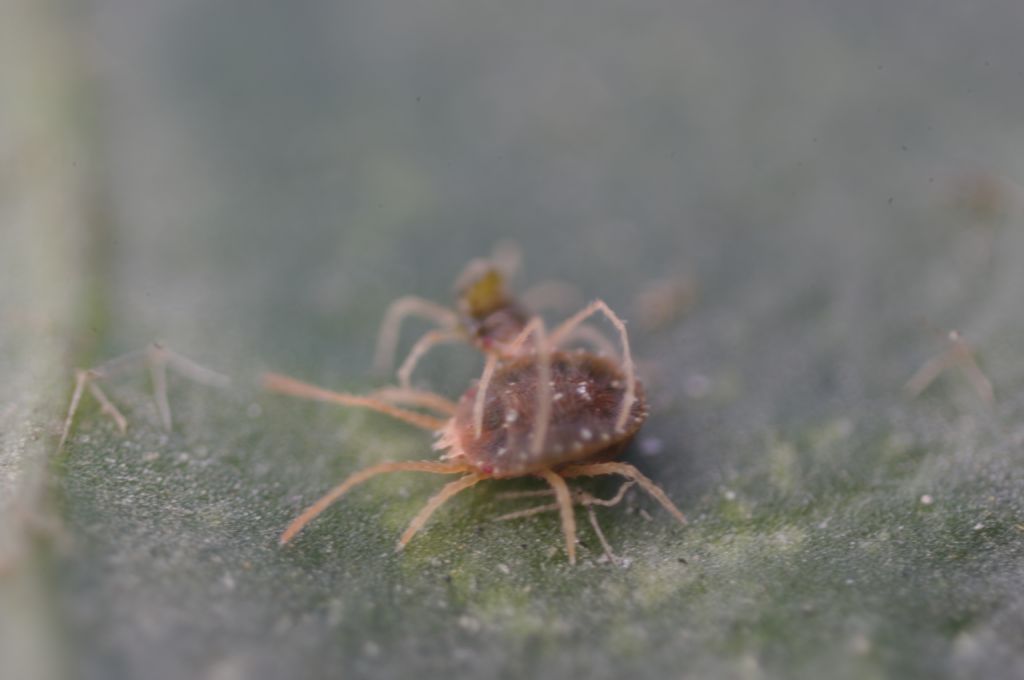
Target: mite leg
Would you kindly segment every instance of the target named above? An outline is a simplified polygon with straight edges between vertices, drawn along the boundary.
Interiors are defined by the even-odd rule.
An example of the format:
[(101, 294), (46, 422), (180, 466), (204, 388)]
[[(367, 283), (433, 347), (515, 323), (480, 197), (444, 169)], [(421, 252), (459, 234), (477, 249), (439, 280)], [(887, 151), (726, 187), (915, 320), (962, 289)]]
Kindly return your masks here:
[(572, 331), (587, 318), (597, 313), (602, 313), (615, 327), (619, 333), (623, 349), (622, 367), (626, 377), (627, 385), (616, 423), (616, 428), (620, 432), (624, 430), (629, 414), (636, 399), (635, 392), (635, 385), (636, 381), (634, 364), (629, 345), (628, 335), (623, 321), (601, 300), (596, 300), (565, 321), (553, 331), (550, 337), (550, 347), (556, 347), (567, 338)]
[(392, 404), (400, 405), (404, 404), (428, 408), (443, 416), (450, 417), (454, 415), (456, 410), (456, 404), (443, 396), (432, 392), (409, 388), (393, 387), (384, 387), (371, 392), (367, 397), (379, 399)]
[(662, 489), (633, 466), (629, 464), (620, 462), (598, 463), (574, 465), (559, 470), (563, 477), (569, 478), (581, 476), (596, 476), (608, 474), (618, 474), (634, 481), (653, 497), (671, 514), (682, 524), (686, 524), (687, 520), (681, 511), (675, 506)]
[(127, 430), (127, 420), (105, 394), (96, 382), (88, 381), (89, 390), (101, 405), (101, 412), (112, 418), (115, 422), (121, 434), (124, 435)]
[(602, 333), (596, 328), (588, 324), (581, 324), (571, 331), (563, 342), (567, 343), (577, 339), (590, 344), (600, 355), (618, 359), (617, 352), (612, 342)]
[(225, 376), (202, 366), (191, 360), (165, 347), (159, 343), (153, 343), (146, 349), (146, 362), (148, 363), (154, 388), (154, 397), (165, 429), (170, 430), (172, 425), (171, 413), (167, 395), (166, 368), (170, 366), (185, 377), (195, 382), (213, 387), (227, 387), (231, 381)]
[(994, 401), (994, 391), (990, 381), (978, 365), (971, 349), (956, 330), (949, 332), (950, 347), (942, 353), (929, 359), (906, 383), (905, 389), (912, 398), (920, 395), (942, 372), (955, 365), (959, 365), (979, 397), (990, 406)]
[(455, 330), (433, 330), (423, 335), (414, 345), (399, 369), (397, 375), (400, 387), (407, 388), (411, 387), (411, 376), (421, 358), (431, 349), (438, 345), (448, 343), (461, 342), (465, 340), (464, 334)]
[[(551, 346), (547, 341), (544, 321), (539, 317), (533, 317), (514, 340), (505, 348), (508, 353), (515, 355), (528, 337), (534, 336), (537, 349), (537, 404), (534, 416), (535, 422), (531, 447), (533, 453), (537, 455), (542, 451), (550, 421), (552, 405), (552, 395), (550, 358)], [(479, 392), (477, 398), (482, 401)]]
[(612, 564), (619, 564), (619, 558), (615, 555), (600, 526), (597, 520), (595, 512), (592, 505), (586, 505), (589, 521), (602, 547), (604, 553)]
[(487, 355), (483, 371), (480, 379), (478, 383), (472, 411), (474, 426), (474, 437), (479, 438), (482, 433), (482, 427), (486, 394), (488, 388), (491, 381), (498, 362), (498, 356), (492, 353)]
[(401, 324), (406, 317), (416, 316), (432, 322), (441, 329), (454, 330), (458, 325), (458, 319), (455, 312), (434, 302), (415, 296), (404, 296), (391, 303), (386, 312), (378, 335), (374, 363), (375, 370), (386, 372), (391, 368), (397, 346)]
[[(494, 521), (507, 521), (524, 518), (547, 512), (559, 510), (559, 504), (557, 503), (546, 504), (504, 514), (494, 518)], [(543, 495), (552, 495), (550, 492)]]
[(598, 522), (593, 506), (598, 505), (609, 507), (616, 505), (622, 500), (626, 492), (634, 485), (635, 481), (631, 480), (621, 485), (615, 496), (607, 500), (596, 498), (584, 492), (580, 492), (585, 496), (583, 503), (586, 507), (589, 521), (602, 547), (604, 553), (612, 564), (620, 565), (620, 559), (615, 555)]
[(263, 388), (273, 392), (312, 400), (370, 409), (426, 430), (437, 431), (445, 425), (445, 420), (424, 414), (396, 407), (379, 398), (332, 391), (284, 375), (273, 373), (266, 373), (263, 377)]
[(566, 547), (570, 564), (575, 564), (575, 552), (576, 528), (572, 498), (565, 480), (558, 474), (550, 470), (543, 470), (539, 474), (547, 481), (554, 491), (559, 508), (563, 532), (566, 543)]
[(231, 382), (226, 376), (206, 368), (158, 343), (152, 343), (147, 348), (122, 355), (91, 369), (76, 371), (76, 382), (58, 446), (58, 450), (62, 449), (68, 438), (82, 396), (87, 387), (100, 404), (103, 412), (114, 420), (122, 434), (127, 431), (127, 420), (98, 385), (97, 381), (107, 379), (142, 361), (149, 367), (154, 393), (154, 398), (163, 426), (170, 431), (172, 424), (171, 413), (167, 395), (166, 367), (170, 366), (185, 377), (195, 382), (214, 387), (225, 387)]
[(485, 475), (474, 472), (447, 484), (435, 495), (427, 503), (413, 519), (401, 537), (396, 547), (396, 552), (402, 550), (405, 546), (426, 523), (435, 511), (452, 497), (488, 477)]
[[(625, 494), (636, 482), (628, 481), (623, 484), (612, 498), (608, 499), (598, 498), (580, 489), (572, 489), (574, 503), (583, 506), (597, 505), (607, 507), (617, 505), (623, 498)], [(558, 504), (554, 503), (530, 508), (505, 514), (495, 518), (494, 521), (504, 521), (526, 517), (558, 509)], [(495, 496), (499, 500), (509, 500), (523, 498), (550, 497), (554, 495), (553, 488), (535, 490), (507, 492), (500, 493)]]
[[(89, 381), (93, 377), (88, 370), (76, 370), (76, 381), (62, 430), (62, 434), (58, 444), (58, 451), (62, 450), (69, 435), (74, 416), (77, 411), (84, 390)], [(120, 429), (124, 420), (123, 415), (119, 419), (115, 419)]]
[[(586, 507), (590, 523), (601, 544), (605, 554), (612, 563), (619, 564), (619, 559), (614, 553), (598, 523), (593, 506), (598, 505), (606, 507), (617, 505), (635, 482), (631, 480), (621, 485), (615, 496), (609, 499), (601, 499), (579, 489), (573, 490), (573, 500), (577, 503)], [(497, 517), (494, 521), (503, 521), (522, 518), (560, 509), (558, 502), (509, 513)], [(550, 489), (545, 490), (502, 493), (498, 496), (505, 499), (544, 496), (550, 496), (554, 492)]]
[(396, 472), (409, 471), (428, 472), (442, 474), (455, 474), (471, 470), (469, 466), (431, 461), (404, 461), (402, 462), (388, 462), (374, 465), (354, 473), (306, 509), (294, 520), (288, 526), (279, 539), (280, 545), (285, 545), (311, 521), (352, 488), (377, 475)]
[[(538, 375), (537, 402), (531, 449), (536, 454), (542, 450), (550, 422), (551, 406), (550, 353), (545, 340), (545, 332), (543, 320), (539, 317), (533, 317), (513, 341), (503, 348), (502, 352), (513, 357), (519, 352), (526, 339), (532, 335), (536, 338)], [(482, 430), (483, 413), (487, 390), (498, 360), (496, 354), (488, 354), (483, 374), (478, 386), (473, 408), (475, 434), (478, 438)]]

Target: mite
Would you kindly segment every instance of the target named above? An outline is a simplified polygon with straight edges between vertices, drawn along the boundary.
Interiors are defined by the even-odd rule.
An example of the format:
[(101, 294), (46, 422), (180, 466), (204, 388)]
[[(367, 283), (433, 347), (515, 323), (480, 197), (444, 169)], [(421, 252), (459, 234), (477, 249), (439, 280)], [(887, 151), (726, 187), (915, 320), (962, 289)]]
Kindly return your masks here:
[[(614, 461), (638, 431), (648, 415), (643, 387), (636, 377), (624, 322), (602, 301), (596, 300), (559, 325), (548, 335), (540, 317), (504, 317), (509, 322), (472, 337), (489, 339), (479, 345), (487, 357), (481, 376), (454, 403), (440, 395), (403, 386), (387, 388), (366, 396), (331, 391), (279, 374), (265, 374), (263, 384), (269, 391), (303, 398), (372, 409), (434, 433), (438, 460), (384, 462), (354, 473), (302, 512), (280, 536), (281, 545), (289, 543), (306, 525), (355, 486), (380, 474), (407, 471), (460, 475), (429, 500), (401, 536), (396, 547), (401, 551), (445, 501), (484, 480), (536, 476), (548, 482), (556, 498), (569, 562), (575, 564), (576, 527), (572, 496), (565, 480), (585, 476), (620, 475), (638, 484), (684, 525), (687, 520), (664, 492), (631, 464)], [(621, 360), (582, 350), (564, 350), (564, 344), (577, 335), (585, 319), (602, 313), (618, 331), (622, 348)], [(433, 414), (403, 408), (403, 404), (426, 409)], [(507, 311), (507, 305), (499, 305), (494, 311)]]

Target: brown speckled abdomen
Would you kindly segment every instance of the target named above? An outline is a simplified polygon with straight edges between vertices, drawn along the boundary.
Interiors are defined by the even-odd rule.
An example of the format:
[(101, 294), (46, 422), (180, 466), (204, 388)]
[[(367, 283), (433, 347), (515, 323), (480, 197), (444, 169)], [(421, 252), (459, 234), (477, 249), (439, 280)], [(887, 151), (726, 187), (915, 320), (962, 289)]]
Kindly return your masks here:
[(574, 462), (610, 459), (618, 455), (639, 429), (648, 415), (642, 384), (636, 381), (636, 397), (623, 431), (616, 431), (615, 423), (625, 392), (626, 378), (615, 362), (586, 352), (559, 352), (550, 355), (551, 409), (548, 430), (540, 451), (534, 454), (532, 447), (538, 403), (537, 362), (534, 355), (509, 360), (497, 368), (487, 389), (480, 437), (475, 436), (473, 408), (477, 390), (476, 384), (461, 396), (452, 426), (466, 461), (484, 473), (497, 477), (513, 477)]

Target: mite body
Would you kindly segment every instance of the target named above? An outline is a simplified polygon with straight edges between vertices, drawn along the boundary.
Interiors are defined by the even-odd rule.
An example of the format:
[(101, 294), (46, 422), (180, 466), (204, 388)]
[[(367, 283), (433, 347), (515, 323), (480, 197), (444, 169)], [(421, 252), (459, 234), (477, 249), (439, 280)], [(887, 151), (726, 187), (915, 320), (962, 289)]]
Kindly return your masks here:
[(448, 421), (437, 444), (447, 459), (464, 461), (481, 473), (497, 478), (517, 477), (581, 461), (610, 459), (618, 456), (648, 417), (641, 384), (636, 382), (636, 395), (624, 429), (618, 430), (615, 423), (625, 394), (626, 378), (613, 361), (587, 352), (559, 352), (550, 355), (550, 408), (545, 435), (539, 447), (534, 447), (539, 414), (537, 395), (539, 391), (537, 359), (532, 356), (519, 357), (500, 366), (491, 379), (484, 402), (479, 435), (473, 420), (479, 385), (472, 386), (460, 398), (454, 416)]

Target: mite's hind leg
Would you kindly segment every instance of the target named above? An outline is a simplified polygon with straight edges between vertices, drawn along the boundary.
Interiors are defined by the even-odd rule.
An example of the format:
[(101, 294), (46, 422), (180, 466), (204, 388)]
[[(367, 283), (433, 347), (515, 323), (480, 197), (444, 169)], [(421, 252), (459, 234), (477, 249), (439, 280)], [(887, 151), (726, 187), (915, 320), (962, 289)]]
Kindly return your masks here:
[(422, 336), (414, 345), (398, 370), (397, 375), (400, 387), (411, 388), (411, 376), (422, 357), (432, 348), (441, 344), (460, 342), (465, 341), (465, 335), (459, 330), (432, 330)]
[(76, 382), (63, 427), (58, 449), (62, 449), (67, 440), (82, 396), (87, 388), (100, 404), (102, 412), (112, 418), (123, 435), (127, 429), (127, 420), (99, 386), (97, 382), (111, 377), (140, 362), (145, 363), (149, 369), (157, 408), (163, 427), (169, 431), (173, 425), (167, 392), (166, 367), (170, 366), (185, 377), (201, 384), (217, 387), (226, 387), (230, 382), (229, 378), (203, 366), (157, 343), (152, 343), (147, 348), (122, 355), (93, 368), (76, 371)]
[(576, 527), (572, 499), (566, 482), (560, 475), (550, 470), (544, 470), (539, 473), (548, 483), (554, 491), (560, 514), (562, 527), (568, 556), (570, 564), (575, 564)]
[(602, 547), (604, 554), (611, 563), (616, 565), (619, 564), (619, 558), (615, 555), (598, 522), (596, 516), (593, 506), (590, 505), (586, 506), (589, 521)]
[(666, 495), (664, 491), (632, 465), (620, 462), (607, 462), (603, 463), (582, 464), (567, 466), (559, 471), (562, 476), (568, 478), (583, 476), (597, 476), (609, 474), (618, 474), (634, 481), (658, 502), (683, 525), (688, 522), (683, 514)]
[(978, 395), (986, 404), (991, 405), (994, 401), (994, 391), (991, 383), (979, 366), (970, 347), (958, 332), (953, 329), (948, 336), (950, 346), (942, 353), (929, 359), (906, 383), (905, 388), (912, 398), (919, 395), (946, 370), (954, 366), (959, 366)]
[[(588, 513), (588, 518), (607, 558), (614, 564), (619, 564), (619, 558), (615, 555), (598, 522), (593, 507), (598, 506), (610, 507), (618, 504), (635, 482), (630, 480), (620, 486), (616, 494), (611, 499), (600, 499), (580, 489), (572, 490), (573, 501), (577, 504), (584, 506)], [(497, 517), (494, 521), (504, 521), (522, 518), (560, 509), (558, 502), (509, 513)], [(534, 491), (512, 492), (498, 495), (502, 499), (548, 496), (554, 494), (552, 489)]]
[(439, 430), (446, 424), (445, 420), (421, 413), (400, 408), (388, 403), (385, 399), (339, 392), (320, 387), (278, 373), (265, 373), (262, 380), (263, 387), (272, 392), (312, 400), (349, 406), (367, 408), (387, 415), (420, 428), (433, 431)]
[[(636, 482), (630, 480), (623, 484), (611, 499), (601, 499), (581, 489), (572, 489), (571, 492), (574, 503), (581, 506), (596, 506), (611, 507), (621, 502), (625, 494)], [(523, 518), (555, 510), (559, 507), (557, 503), (553, 503), (511, 512), (496, 517), (493, 521), (505, 521)], [(552, 488), (536, 490), (505, 492), (496, 495), (497, 500), (510, 500), (524, 498), (550, 497), (555, 494)]]
[(423, 407), (431, 410), (438, 414), (448, 417), (454, 416), (457, 407), (455, 403), (439, 394), (432, 392), (410, 388), (392, 387), (384, 387), (371, 392), (367, 397), (379, 399), (390, 404), (401, 405), (409, 405)]
[(469, 467), (465, 465), (430, 461), (404, 461), (400, 462), (388, 462), (377, 464), (356, 472), (304, 510), (297, 518), (290, 523), (279, 539), (281, 545), (286, 544), (311, 521), (352, 488), (371, 478), (381, 474), (406, 471), (428, 472), (442, 474), (453, 474), (470, 471)]
[(613, 324), (619, 333), (622, 346), (622, 369), (625, 374), (627, 384), (619, 414), (616, 421), (616, 430), (623, 431), (636, 398), (636, 381), (634, 364), (630, 349), (628, 335), (623, 321), (601, 300), (596, 300), (559, 325), (551, 334), (549, 343), (552, 348), (556, 347), (567, 339), (574, 329), (590, 316), (601, 312)]
[(404, 547), (426, 523), (435, 511), (452, 497), (488, 477), (483, 474), (474, 472), (447, 484), (440, 492), (433, 496), (414, 518), (402, 535), (396, 547), (396, 552), (401, 551)]
[(415, 296), (404, 296), (391, 303), (386, 312), (380, 328), (375, 352), (374, 365), (375, 370), (386, 372), (391, 368), (397, 346), (401, 324), (406, 317), (415, 316), (433, 322), (439, 329), (453, 331), (458, 327), (458, 318), (455, 312), (432, 301)]

